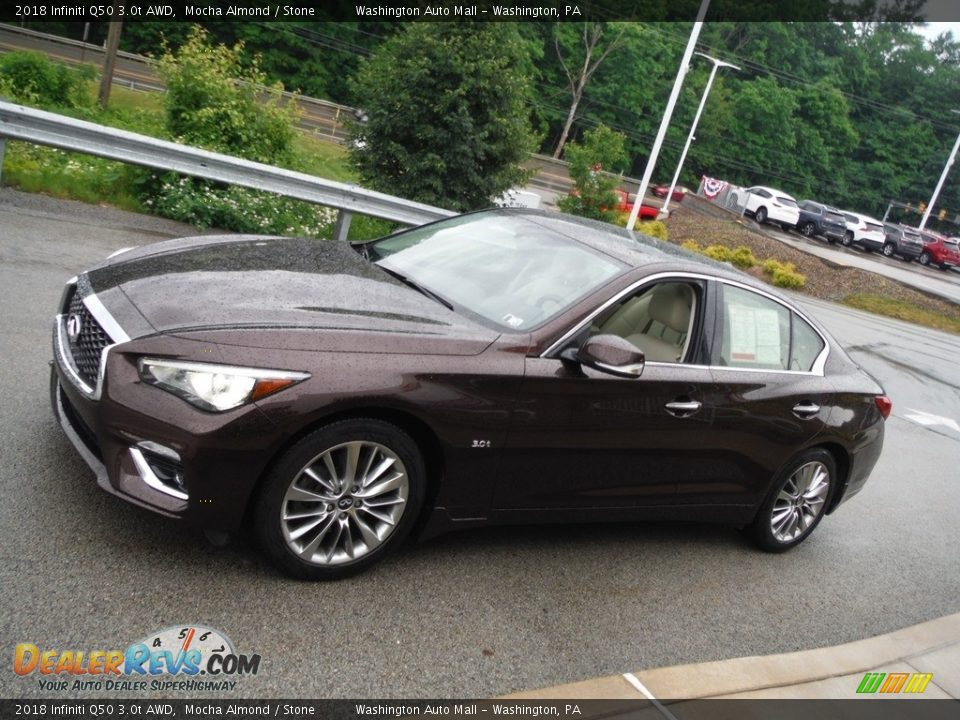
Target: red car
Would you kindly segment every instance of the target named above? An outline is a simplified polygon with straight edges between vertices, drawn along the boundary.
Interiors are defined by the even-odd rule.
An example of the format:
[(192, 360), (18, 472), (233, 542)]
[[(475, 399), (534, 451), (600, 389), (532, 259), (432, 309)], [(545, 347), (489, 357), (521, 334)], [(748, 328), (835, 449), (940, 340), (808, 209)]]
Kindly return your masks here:
[[(618, 197), (618, 201), (614, 209), (618, 212), (631, 213), (634, 201), (631, 201), (627, 192), (619, 189), (614, 191)], [(659, 213), (659, 209), (651, 206), (641, 205), (638, 215), (640, 219), (649, 220), (656, 219)]]
[(948, 238), (933, 232), (921, 231), (924, 242), (923, 250), (918, 260), (924, 266), (936, 265), (943, 270), (947, 270), (952, 266), (960, 266), (960, 238)]
[[(682, 202), (688, 190), (684, 187), (675, 187), (671, 196), (671, 202)], [(666, 198), (667, 194), (669, 190), (669, 186), (665, 185), (658, 185), (652, 189), (652, 193), (657, 197)]]

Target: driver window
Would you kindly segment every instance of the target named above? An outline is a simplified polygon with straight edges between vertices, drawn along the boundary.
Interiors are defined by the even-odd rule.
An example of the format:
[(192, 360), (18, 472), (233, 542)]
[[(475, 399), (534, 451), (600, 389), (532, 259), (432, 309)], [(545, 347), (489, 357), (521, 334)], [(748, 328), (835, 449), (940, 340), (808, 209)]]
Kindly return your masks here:
[(686, 357), (692, 334), (696, 303), (696, 292), (690, 284), (679, 282), (662, 282), (643, 289), (640, 293), (629, 297), (600, 314), (592, 324), (590, 334), (613, 334), (625, 339), (644, 352), (647, 362), (679, 363)]

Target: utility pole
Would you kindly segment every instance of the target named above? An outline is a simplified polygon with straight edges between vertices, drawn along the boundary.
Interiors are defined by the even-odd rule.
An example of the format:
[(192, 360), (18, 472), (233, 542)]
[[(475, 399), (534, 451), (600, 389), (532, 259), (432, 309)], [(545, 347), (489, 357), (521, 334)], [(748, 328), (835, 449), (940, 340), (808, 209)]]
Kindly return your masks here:
[(674, 190), (676, 186), (684, 163), (691, 144), (695, 137), (695, 132), (717, 72), (720, 67), (727, 67), (737, 70), (741, 69), (737, 66), (717, 59), (703, 53), (697, 52), (696, 54), (710, 60), (713, 64), (708, 80), (702, 95), (701, 100), (694, 118), (686, 141), (664, 203), (661, 209), (662, 213), (667, 214)]
[[(104, 64), (102, 73), (98, 99), (102, 108), (106, 109), (109, 99), (114, 72), (116, 57), (119, 46), (120, 37), (123, 23), (120, 19), (109, 23), (108, 35), (106, 44)], [(115, 0), (113, 7), (113, 17), (119, 17), (121, 12), (120, 8), (124, 6), (124, 0)]]
[(692, 31), (682, 58), (676, 79), (672, 90), (656, 137), (637, 193), (635, 202), (626, 225), (628, 230), (633, 230), (635, 226), (646, 190), (651, 180), (658, 156), (676, 103), (703, 24), (710, 0), (702, 0)]
[[(957, 138), (931, 198), (923, 215), (919, 227), (920, 231), (924, 229), (950, 169), (954, 162), (960, 145), (960, 133)], [(953, 110), (952, 112), (960, 114), (960, 110)]]

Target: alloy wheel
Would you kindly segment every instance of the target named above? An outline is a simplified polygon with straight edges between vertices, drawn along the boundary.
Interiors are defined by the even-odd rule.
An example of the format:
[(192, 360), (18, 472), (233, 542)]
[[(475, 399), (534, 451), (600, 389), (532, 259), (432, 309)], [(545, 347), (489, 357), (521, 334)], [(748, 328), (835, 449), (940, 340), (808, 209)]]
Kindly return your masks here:
[(779, 492), (774, 503), (770, 518), (770, 529), (775, 539), (782, 543), (788, 543), (798, 539), (812, 527), (823, 512), (830, 487), (830, 473), (825, 464), (818, 461), (812, 461), (801, 466), (794, 471)]
[(370, 441), (352, 441), (331, 447), (309, 461), (297, 474), (284, 495), (280, 510), (283, 537), (290, 550), (304, 562), (324, 566), (334, 566), (352, 562), (367, 555), (382, 545), (392, 535), (405, 511), (411, 484), (406, 468), (396, 453), (386, 446)]

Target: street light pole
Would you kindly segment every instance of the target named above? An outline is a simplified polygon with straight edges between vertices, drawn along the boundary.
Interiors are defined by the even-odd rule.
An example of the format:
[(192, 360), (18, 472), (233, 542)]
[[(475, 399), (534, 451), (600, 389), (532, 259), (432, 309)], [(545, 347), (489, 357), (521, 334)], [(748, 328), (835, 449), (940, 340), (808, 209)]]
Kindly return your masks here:
[(684, 78), (703, 24), (710, 0), (702, 0), (693, 28), (680, 64), (678, 72), (656, 137), (637, 193), (635, 202), (626, 225), (628, 230), (633, 230), (637, 220), (644, 196), (651, 179), (668, 126), (683, 83)]
[[(960, 145), (960, 135), (959, 133), (949, 157), (940, 177), (930, 201), (922, 217), (919, 227), (920, 231), (924, 229), (950, 169), (954, 162)], [(960, 114), (960, 110), (952, 110), (952, 112)]]
[(728, 67), (739, 71), (740, 67), (712, 57), (704, 53), (694, 53), (709, 60), (714, 64), (711, 71), (692, 124), (664, 203), (661, 209), (661, 213), (668, 214), (668, 208), (672, 198), (672, 194), (677, 184), (686, 156), (694, 138), (695, 132), (717, 72), (720, 67)]

